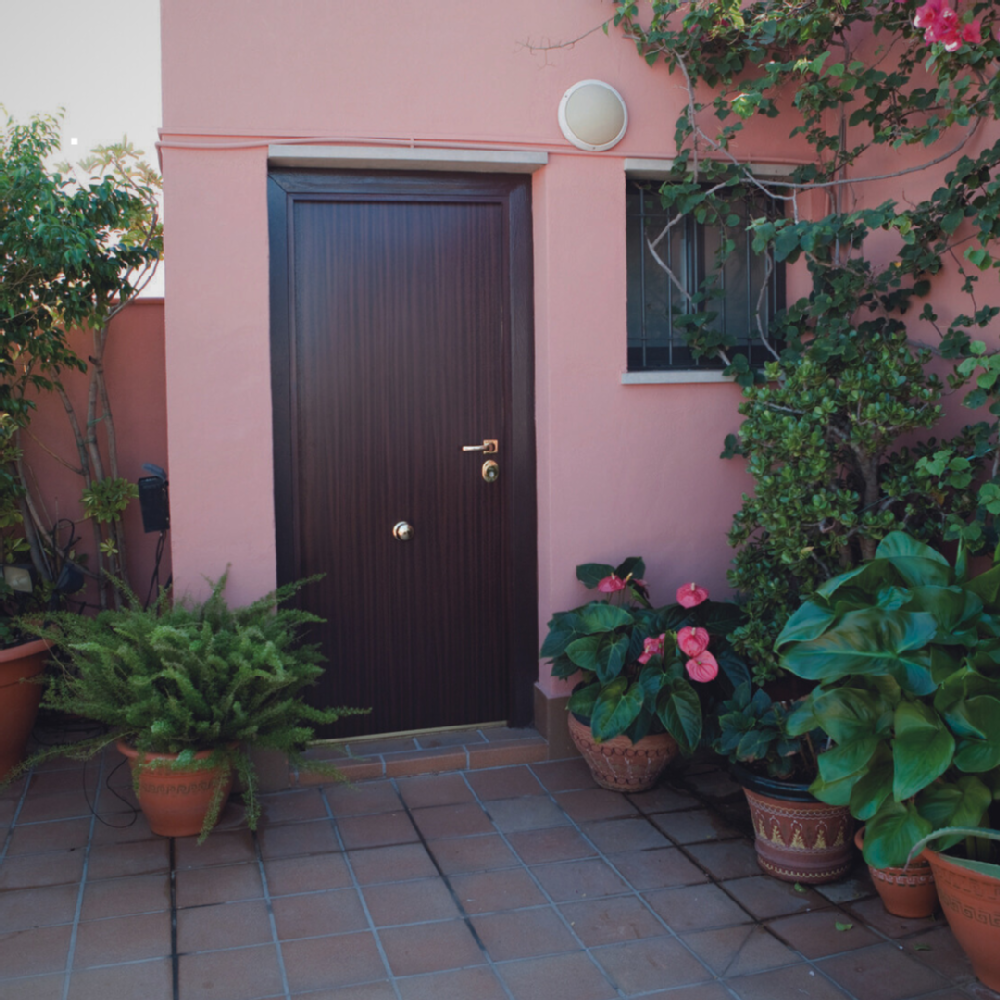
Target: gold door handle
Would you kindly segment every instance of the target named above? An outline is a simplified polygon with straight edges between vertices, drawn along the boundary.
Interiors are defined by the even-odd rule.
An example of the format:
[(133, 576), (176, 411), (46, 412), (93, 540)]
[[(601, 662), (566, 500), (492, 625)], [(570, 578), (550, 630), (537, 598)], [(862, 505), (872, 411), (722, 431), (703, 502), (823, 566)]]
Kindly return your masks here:
[(477, 452), (491, 454), (498, 452), (498, 439), (485, 439), (481, 445), (474, 445), (462, 446), (462, 452)]

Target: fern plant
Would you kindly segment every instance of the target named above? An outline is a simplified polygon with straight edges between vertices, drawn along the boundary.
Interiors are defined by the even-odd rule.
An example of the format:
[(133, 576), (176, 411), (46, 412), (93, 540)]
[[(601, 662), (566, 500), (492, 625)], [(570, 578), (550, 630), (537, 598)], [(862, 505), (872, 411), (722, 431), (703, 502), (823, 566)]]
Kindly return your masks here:
[[(365, 710), (350, 708), (318, 709), (304, 702), (303, 693), (322, 672), (319, 645), (300, 641), (306, 627), (323, 619), (286, 604), (308, 580), (284, 586), (243, 608), (229, 609), (224, 596), (227, 576), (223, 574), (204, 603), (172, 602), (168, 593), (148, 610), (129, 592), (122, 610), (107, 610), (92, 618), (68, 613), (51, 614), (43, 626), (26, 624), (27, 629), (52, 642), (56, 664), (43, 698), (43, 706), (97, 721), (107, 732), (76, 744), (49, 748), (22, 764), (16, 774), (57, 755), (89, 757), (113, 741), (122, 740), (139, 751), (136, 778), (145, 769), (202, 770), (222, 765), (234, 768), (242, 781), (248, 824), (254, 830), (259, 816), (256, 777), (248, 747), (283, 751), (294, 764), (336, 776), (336, 768), (301, 758), (318, 725), (329, 725), (345, 715), (362, 714)], [(222, 800), (222, 786), (201, 830), (203, 839), (217, 820)], [(144, 757), (155, 752), (179, 755), (169, 764)], [(210, 750), (209, 756), (196, 760), (196, 752)]]

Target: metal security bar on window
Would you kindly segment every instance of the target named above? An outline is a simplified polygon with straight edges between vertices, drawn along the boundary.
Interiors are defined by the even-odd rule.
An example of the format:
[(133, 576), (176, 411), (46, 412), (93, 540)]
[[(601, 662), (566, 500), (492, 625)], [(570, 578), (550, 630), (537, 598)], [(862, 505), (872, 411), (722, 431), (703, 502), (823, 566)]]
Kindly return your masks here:
[[(715, 255), (726, 234), (738, 244), (718, 274), (720, 297), (697, 307), (718, 314), (711, 325), (735, 339), (734, 353), (743, 352), (754, 367), (774, 358), (759, 336), (757, 312), (763, 290), (762, 320), (765, 330), (784, 300), (784, 274), (781, 265), (768, 270), (763, 256), (751, 252), (752, 235), (745, 230), (749, 217), (780, 214), (780, 207), (763, 197), (741, 195), (730, 204), (730, 213), (738, 215), (741, 221), (724, 232), (721, 227), (698, 224), (692, 215), (677, 221), (655, 250), (688, 295), (694, 295), (715, 264)], [(660, 203), (658, 183), (630, 182), (627, 193), (627, 361), (628, 371), (718, 369), (725, 367), (721, 358), (695, 359), (674, 321), (675, 316), (692, 312), (692, 307), (651, 252), (647, 241), (658, 237), (671, 218)]]

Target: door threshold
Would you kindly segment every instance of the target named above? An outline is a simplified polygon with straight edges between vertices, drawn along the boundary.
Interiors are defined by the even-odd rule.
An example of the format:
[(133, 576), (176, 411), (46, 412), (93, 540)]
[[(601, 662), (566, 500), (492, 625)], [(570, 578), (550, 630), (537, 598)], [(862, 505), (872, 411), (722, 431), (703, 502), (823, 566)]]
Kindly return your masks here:
[(468, 725), (435, 727), (370, 734), (346, 738), (339, 738), (317, 739), (311, 742), (310, 747), (331, 746), (340, 747), (346, 744), (360, 745), (366, 743), (395, 739), (404, 739), (434, 736), (439, 734), (460, 733), (489, 729), (494, 729), (509, 726), (505, 720), (477, 724), (473, 726)]

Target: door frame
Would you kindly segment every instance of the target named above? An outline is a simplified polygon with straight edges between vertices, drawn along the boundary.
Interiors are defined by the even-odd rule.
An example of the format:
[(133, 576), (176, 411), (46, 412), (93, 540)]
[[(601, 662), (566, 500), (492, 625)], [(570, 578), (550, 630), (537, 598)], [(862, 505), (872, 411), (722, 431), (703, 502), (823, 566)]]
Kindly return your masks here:
[(531, 177), (523, 175), (407, 172), (399, 173), (270, 167), (267, 188), (270, 260), (271, 356), (274, 457), (274, 483), (277, 579), (279, 585), (299, 579), (297, 468), (295, 440), (294, 302), (291, 294), (294, 204), (301, 200), (401, 201), (494, 203), (503, 206), (503, 249), (507, 270), (503, 292), (507, 310), (505, 334), (509, 335), (508, 370), (502, 374), (509, 387), (511, 453), (506, 457), (502, 482), (507, 490), (510, 515), (509, 550), (506, 558), (510, 614), (507, 626), (510, 654), (508, 681), (509, 725), (526, 726), (533, 720), (533, 688), (538, 676), (537, 496), (534, 387), (534, 332)]

